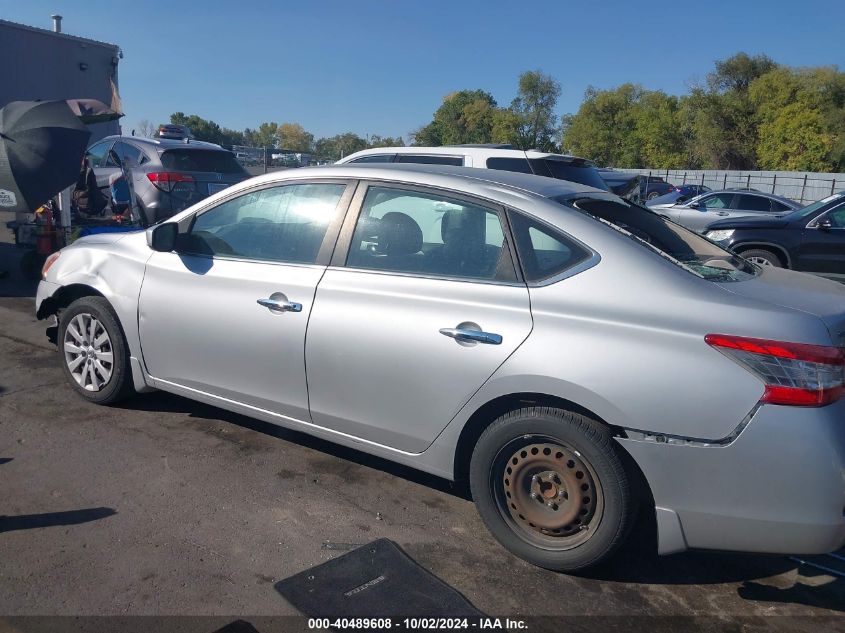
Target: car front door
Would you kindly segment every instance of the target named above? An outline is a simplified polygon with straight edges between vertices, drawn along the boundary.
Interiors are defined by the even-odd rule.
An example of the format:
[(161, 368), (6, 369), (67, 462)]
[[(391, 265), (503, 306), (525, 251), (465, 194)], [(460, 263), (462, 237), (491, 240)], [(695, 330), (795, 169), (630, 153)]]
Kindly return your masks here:
[(358, 193), (348, 217), (334, 259), (318, 287), (311, 316), (305, 350), (312, 423), (364, 440), (411, 453), (424, 451), (460, 409), (527, 337), (532, 326), (527, 286), (518, 279), (501, 209), (453, 194), (431, 190), (373, 184)]
[(304, 361), (305, 332), (316, 288), (328, 262), (351, 192), (349, 183), (325, 181), (266, 186), (240, 193), (195, 215), (177, 241), (177, 252), (156, 252), (148, 261), (139, 301), (139, 328), (144, 361), (151, 376), (169, 386), (209, 394), (298, 420), (308, 421), (308, 403)]
[(680, 224), (694, 231), (703, 232), (711, 223), (729, 216), (735, 194), (722, 192), (705, 195), (694, 201), (698, 206), (682, 205), (676, 209), (672, 207), (667, 215)]
[(809, 223), (802, 233), (802, 240), (798, 260), (794, 266), (799, 270), (815, 273), (831, 277), (841, 281), (845, 281), (845, 204), (823, 214)]

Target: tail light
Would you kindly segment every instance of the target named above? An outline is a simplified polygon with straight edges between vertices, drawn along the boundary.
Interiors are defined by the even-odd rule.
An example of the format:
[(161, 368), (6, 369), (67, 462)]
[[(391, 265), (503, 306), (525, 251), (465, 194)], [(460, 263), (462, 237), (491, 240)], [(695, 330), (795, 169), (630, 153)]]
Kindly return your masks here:
[(156, 187), (164, 191), (171, 192), (175, 190), (193, 190), (195, 186), (195, 181), (193, 177), (189, 175), (176, 172), (149, 172), (147, 177)]
[(705, 341), (758, 377), (765, 383), (765, 392), (760, 402), (781, 405), (819, 407), (835, 402), (845, 394), (845, 348), (811, 345), (716, 334), (707, 334)]

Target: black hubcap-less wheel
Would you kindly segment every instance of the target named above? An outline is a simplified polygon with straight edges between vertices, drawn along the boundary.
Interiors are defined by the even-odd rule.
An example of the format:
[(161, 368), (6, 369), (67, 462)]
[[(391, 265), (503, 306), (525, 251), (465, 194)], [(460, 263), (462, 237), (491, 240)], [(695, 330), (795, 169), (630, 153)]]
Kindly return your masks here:
[(536, 436), (525, 436), (506, 445), (499, 451), (491, 472), (491, 482), (499, 511), (508, 523), (529, 542), (544, 549), (565, 550), (578, 546), (590, 538), (601, 521), (604, 506), (601, 486), (593, 468), (582, 454), (552, 438)]

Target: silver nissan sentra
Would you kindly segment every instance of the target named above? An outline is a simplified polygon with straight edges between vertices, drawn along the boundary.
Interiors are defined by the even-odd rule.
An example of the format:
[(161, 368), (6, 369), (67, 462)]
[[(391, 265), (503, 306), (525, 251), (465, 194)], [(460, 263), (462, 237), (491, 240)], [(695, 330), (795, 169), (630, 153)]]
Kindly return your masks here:
[(492, 534), (516, 556), (552, 570), (574, 570), (597, 564), (624, 543), (638, 511), (655, 513), (660, 554), (692, 548), (810, 554), (836, 550), (845, 540), (845, 286), (801, 273), (756, 266), (642, 207), (583, 185), (517, 173), (436, 166), (343, 165), (272, 173), (238, 184), (143, 232), (89, 236), (47, 259), (35, 306), (39, 320), (56, 315), (59, 359), (71, 386), (87, 400), (107, 405), (136, 392), (163, 390), (336, 442), (450, 479), (467, 480), (480, 514)]

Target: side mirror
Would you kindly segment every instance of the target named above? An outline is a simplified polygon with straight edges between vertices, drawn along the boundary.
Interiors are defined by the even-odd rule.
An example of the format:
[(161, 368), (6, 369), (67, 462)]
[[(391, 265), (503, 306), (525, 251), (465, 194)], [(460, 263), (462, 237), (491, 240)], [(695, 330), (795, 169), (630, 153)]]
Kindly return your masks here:
[(691, 202), (686, 205), (690, 208), (697, 209), (701, 208), (701, 204), (698, 202)]
[(108, 153), (109, 158), (114, 164), (118, 166), (122, 166), (122, 163), (120, 158), (116, 152), (115, 153), (114, 149), (110, 149)]
[(817, 225), (820, 230), (827, 231), (833, 229), (834, 227), (833, 223), (830, 218), (826, 218), (821, 221)]
[(146, 232), (147, 245), (153, 250), (159, 252), (171, 252), (175, 250), (179, 227), (177, 223), (173, 222), (168, 222), (148, 228)]

